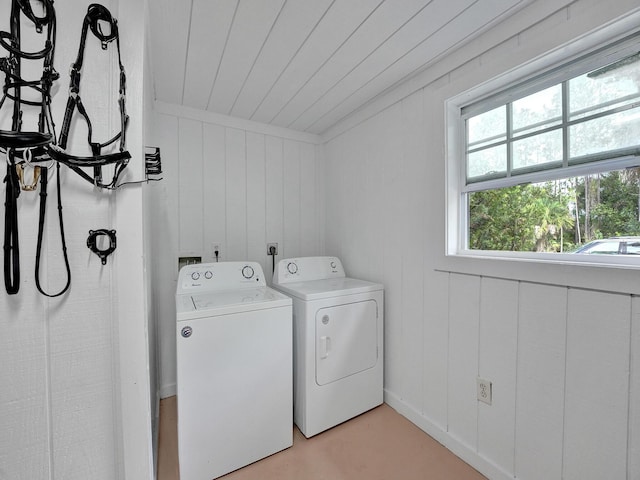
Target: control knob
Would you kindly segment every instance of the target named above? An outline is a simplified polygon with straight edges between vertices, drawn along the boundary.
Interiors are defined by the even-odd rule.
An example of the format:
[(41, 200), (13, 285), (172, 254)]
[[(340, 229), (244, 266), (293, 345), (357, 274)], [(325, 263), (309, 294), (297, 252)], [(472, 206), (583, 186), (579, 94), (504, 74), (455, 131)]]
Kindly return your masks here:
[(298, 269), (297, 264), (293, 262), (289, 262), (287, 266), (287, 269), (289, 273), (293, 274), (297, 273)]
[(197, 281), (200, 277), (200, 273), (198, 272), (193, 272), (191, 275), (192, 280)]
[(248, 266), (244, 266), (242, 270), (242, 274), (244, 278), (249, 279), (253, 277), (254, 273), (254, 269), (250, 266), (246, 265)]
[(207, 279), (211, 279), (213, 275), (211, 271), (206, 271), (205, 274), (205, 278)]

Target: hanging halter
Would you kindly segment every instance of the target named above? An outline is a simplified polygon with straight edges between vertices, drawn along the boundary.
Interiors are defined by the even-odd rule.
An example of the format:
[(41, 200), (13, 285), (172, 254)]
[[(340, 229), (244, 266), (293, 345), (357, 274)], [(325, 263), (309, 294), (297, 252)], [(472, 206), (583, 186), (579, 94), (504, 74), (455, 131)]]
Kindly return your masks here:
[[(17, 200), (20, 194), (20, 178), (15, 166), (25, 162), (49, 160), (45, 147), (55, 140), (55, 128), (51, 113), (51, 86), (59, 76), (53, 67), (55, 49), (56, 21), (53, 0), (37, 0), (43, 5), (44, 13), (41, 18), (34, 14), (30, 0), (12, 0), (10, 19), (10, 32), (0, 31), (0, 45), (9, 52), (9, 57), (0, 58), (0, 69), (5, 75), (2, 98), (0, 100), (0, 110), (8, 99), (13, 101), (12, 130), (0, 130), (0, 149), (6, 154), (7, 172), (4, 180), (6, 184), (5, 197), (4, 265), (4, 277), (7, 293), (15, 294), (19, 291), (20, 275)], [(21, 13), (35, 25), (35, 29), (40, 34), (46, 26), (46, 41), (42, 50), (33, 52), (22, 51), (20, 43)], [(21, 59), (30, 60), (43, 60), (42, 77), (37, 80), (27, 80), (21, 77)], [(40, 108), (37, 131), (23, 131), (23, 105)], [(21, 96), (23, 87), (39, 93), (40, 100), (25, 99)]]
[[(84, 19), (77, 60), (71, 65), (69, 95), (58, 144), (49, 146), (49, 155), (55, 160), (66, 165), (90, 183), (99, 188), (113, 189), (118, 187), (118, 178), (127, 165), (131, 156), (125, 149), (128, 118), (125, 108), (126, 86), (126, 76), (121, 60), (117, 21), (104, 6), (97, 4), (91, 4)], [(115, 40), (117, 48), (120, 73), (119, 78), (119, 86), (120, 132), (104, 143), (94, 142), (91, 122), (80, 96), (80, 83), (86, 40), (89, 29), (101, 43), (102, 49), (106, 50), (109, 44)], [(92, 156), (74, 156), (65, 151), (67, 144), (73, 114), (76, 109), (86, 121), (88, 129), (88, 143), (92, 152)], [(104, 183), (102, 176), (102, 167), (108, 165), (114, 165), (114, 173), (110, 182)], [(120, 139), (119, 152), (105, 154), (101, 153), (103, 148), (113, 144)], [(107, 22), (110, 27), (109, 33), (105, 34), (102, 30), (100, 22)], [(85, 172), (81, 167), (93, 167), (93, 177)]]

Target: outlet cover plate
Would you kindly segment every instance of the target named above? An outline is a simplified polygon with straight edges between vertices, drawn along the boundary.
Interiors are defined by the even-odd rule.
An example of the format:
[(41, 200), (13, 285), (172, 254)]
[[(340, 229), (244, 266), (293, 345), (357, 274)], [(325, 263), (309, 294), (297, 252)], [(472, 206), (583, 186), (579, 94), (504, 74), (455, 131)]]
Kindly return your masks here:
[(486, 379), (478, 377), (477, 380), (477, 400), (485, 403), (491, 406), (492, 402), (492, 382)]

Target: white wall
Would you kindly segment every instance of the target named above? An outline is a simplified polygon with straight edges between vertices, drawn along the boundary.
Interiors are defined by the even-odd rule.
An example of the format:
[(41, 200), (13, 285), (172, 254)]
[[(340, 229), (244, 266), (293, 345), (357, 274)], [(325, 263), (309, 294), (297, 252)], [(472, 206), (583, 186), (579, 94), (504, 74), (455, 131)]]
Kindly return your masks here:
[(154, 246), (154, 268), (157, 272), (154, 283), (159, 346), (160, 394), (164, 397), (175, 394), (176, 371), (175, 334), (175, 292), (179, 256), (200, 256), (203, 262), (213, 262), (213, 243), (221, 245), (220, 261), (235, 261), (248, 260), (260, 262), (269, 282), (272, 274), (271, 258), (267, 256), (267, 243), (278, 242), (279, 254), (276, 261), (282, 258), (321, 254), (324, 250), (324, 172), (319, 137), (224, 116), (160, 103), (156, 103), (149, 145), (160, 146), (165, 180), (152, 185), (155, 221), (152, 230)]
[[(446, 145), (445, 100), (535, 58), (638, 8), (637, 1), (600, 2), (593, 0), (571, 2), (538, 1), (473, 42), (371, 104), (326, 133), (326, 253), (341, 256), (349, 275), (382, 282), (385, 286), (385, 385), (387, 402), (490, 478), (547, 479), (640, 479), (640, 304), (637, 298), (640, 278), (636, 270), (538, 265), (520, 262), (453, 259), (445, 257)], [(489, 406), (476, 401), (476, 376), (493, 381), (493, 404)]]
[[(22, 192), (19, 201), (21, 284), (18, 296), (0, 295), (0, 479), (102, 480), (150, 478), (149, 393), (143, 275), (141, 186), (114, 193), (98, 191), (71, 171), (62, 166), (62, 200), (72, 277), (71, 290), (61, 298), (47, 299), (36, 291), (33, 274), (38, 217), (38, 192)], [(142, 171), (142, 63), (143, 39), (138, 30), (143, 23), (143, 0), (120, 2), (114, 0), (103, 3), (120, 21), (123, 62), (127, 68), (129, 93), (127, 104), (131, 118), (127, 143), (133, 157), (126, 178), (130, 180), (139, 179)], [(117, 128), (119, 115), (117, 104), (118, 76), (105, 75), (105, 65), (117, 68), (117, 54), (112, 47), (106, 55), (93, 37), (87, 41), (81, 93), (93, 122), (95, 138), (105, 140)], [(75, 0), (55, 3), (58, 22), (58, 33), (55, 66), (62, 76), (54, 88), (53, 116), (60, 129), (67, 97), (68, 67), (76, 57), (81, 26), (89, 1)], [(54, 176), (49, 182), (48, 212), (40, 278), (46, 291), (58, 291), (65, 279), (56, 211), (56, 190)], [(114, 228), (118, 231), (118, 248), (105, 267), (85, 245), (89, 229)], [(86, 154), (84, 131), (76, 124), (69, 146), (74, 153)], [(0, 5), (0, 30), (9, 31), (10, 1)], [(9, 129), (11, 106), (9, 101), (0, 112), (1, 129)], [(34, 130), (33, 109), (25, 108), (25, 130)], [(37, 39), (27, 20), (23, 24), (23, 37)], [(23, 45), (32, 51), (41, 48), (41, 43), (26, 40)]]

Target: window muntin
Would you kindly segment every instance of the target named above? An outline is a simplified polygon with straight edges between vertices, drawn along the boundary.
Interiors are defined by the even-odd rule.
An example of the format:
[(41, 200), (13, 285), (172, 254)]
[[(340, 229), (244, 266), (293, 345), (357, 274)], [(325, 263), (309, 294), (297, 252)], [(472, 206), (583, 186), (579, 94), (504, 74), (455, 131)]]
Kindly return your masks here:
[[(626, 54), (603, 66), (594, 66), (592, 58), (587, 73), (577, 72), (573, 62), (570, 77), (550, 86), (541, 81), (538, 91), (528, 83), (523, 97), (508, 91), (497, 94), (493, 97), (510, 100), (497, 106), (488, 101), (489, 108), (483, 112), (479, 101), (471, 107), (462, 107), (466, 138), (465, 147), (466, 173), (461, 190), (466, 213), (466, 236), (462, 243), (464, 249), (565, 252), (594, 239), (617, 235), (640, 235), (639, 206), (640, 182), (627, 185), (633, 192), (628, 203), (635, 211), (635, 222), (617, 230), (604, 226), (596, 231), (592, 229), (594, 214), (604, 224), (603, 216), (611, 205), (599, 205), (596, 211), (569, 199), (561, 201), (561, 209), (570, 212), (576, 227), (567, 222), (560, 229), (574, 237), (569, 241), (558, 239), (545, 228), (557, 229), (557, 225), (544, 218), (526, 226), (527, 241), (520, 245), (513, 245), (513, 238), (498, 239), (507, 227), (495, 228), (495, 232), (478, 230), (478, 219), (504, 214), (510, 217), (509, 227), (517, 229), (520, 209), (536, 210), (542, 201), (526, 190), (528, 184), (539, 188), (545, 182), (564, 182), (564, 186), (573, 185), (572, 195), (589, 180), (579, 180), (594, 174), (604, 179), (611, 173), (617, 175), (615, 168), (637, 167), (640, 163), (640, 53)], [(501, 197), (504, 208), (502, 213), (487, 211), (492, 201), (483, 202), (483, 198)], [(540, 248), (540, 234), (550, 243)], [(587, 231), (580, 220), (590, 222), (591, 230)], [(558, 78), (560, 68), (554, 69), (554, 77)], [(490, 234), (496, 236), (492, 241), (485, 240)], [(578, 171), (584, 177), (573, 176)]]

